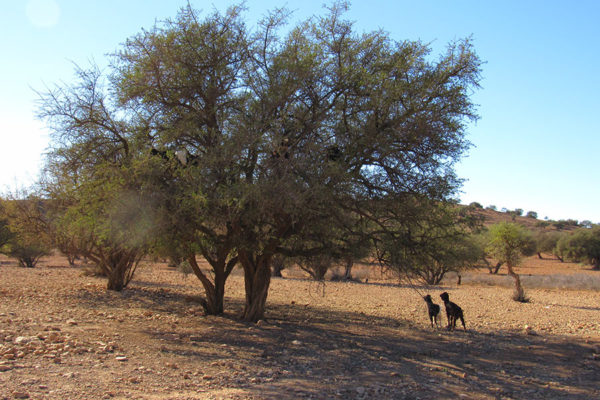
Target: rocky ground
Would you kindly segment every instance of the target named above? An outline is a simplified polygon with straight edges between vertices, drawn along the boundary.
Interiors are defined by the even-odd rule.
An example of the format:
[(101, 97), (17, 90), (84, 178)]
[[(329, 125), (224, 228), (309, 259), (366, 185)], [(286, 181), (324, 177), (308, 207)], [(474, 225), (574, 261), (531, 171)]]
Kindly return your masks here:
[[(416, 291), (409, 285), (397, 285), (392, 281), (320, 284), (292, 277), (273, 279), (265, 320), (251, 325), (235, 319), (243, 305), (243, 282), (240, 275), (231, 276), (227, 289), (225, 317), (205, 317), (195, 297), (202, 292), (198, 281), (158, 263), (142, 266), (128, 289), (120, 293), (106, 292), (104, 279), (84, 276), (80, 267), (68, 267), (62, 259), (52, 258), (33, 269), (24, 269), (5, 259), (0, 266), (0, 399), (354, 399), (558, 399), (600, 399), (600, 290), (528, 289), (529, 303), (515, 303), (511, 299), (512, 288), (474, 283), (458, 286), (453, 283)], [(441, 291), (449, 291), (451, 299), (464, 308), (468, 330), (451, 331), (430, 327), (421, 293), (428, 292), (439, 305)], [(577, 271), (595, 280), (594, 271)]]

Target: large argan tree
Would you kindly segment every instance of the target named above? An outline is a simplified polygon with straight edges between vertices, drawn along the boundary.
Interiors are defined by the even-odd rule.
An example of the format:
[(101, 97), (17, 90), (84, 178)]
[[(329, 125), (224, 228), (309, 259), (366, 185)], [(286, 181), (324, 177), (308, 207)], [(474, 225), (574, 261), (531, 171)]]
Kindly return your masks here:
[(377, 199), (400, 202), (414, 195), (442, 201), (453, 195), (459, 184), (451, 168), (469, 144), (463, 139), (467, 121), (476, 117), (469, 95), (478, 84), (480, 63), (468, 39), (451, 44), (445, 54), (434, 60), (427, 46), (419, 42), (395, 41), (382, 31), (356, 34), (351, 23), (341, 18), (346, 6), (335, 3), (324, 17), (315, 17), (290, 28), (285, 24), (287, 14), (281, 10), (269, 14), (253, 29), (247, 29), (238, 6), (222, 14), (216, 12), (203, 18), (188, 6), (175, 17), (129, 39), (115, 57), (110, 83), (115, 102), (129, 126), (128, 141), (139, 154), (151, 154), (168, 162), (176, 156), (180, 165), (168, 165), (146, 185), (162, 190), (162, 209), (189, 217), (172, 219), (172, 237), (187, 242), (189, 264), (194, 265), (196, 251), (210, 261), (216, 280), (207, 285), (201, 271), (196, 271), (208, 294), (211, 284), (221, 297), (223, 284), (234, 264), (239, 262), (244, 270), (246, 298), (242, 319), (255, 322), (263, 317), (270, 280), (270, 266), (273, 255), (294, 250), (305, 255), (316, 255), (326, 247), (314, 246), (326, 225), (334, 232), (344, 232), (345, 216), (351, 214), (367, 220), (378, 218), (368, 208)]

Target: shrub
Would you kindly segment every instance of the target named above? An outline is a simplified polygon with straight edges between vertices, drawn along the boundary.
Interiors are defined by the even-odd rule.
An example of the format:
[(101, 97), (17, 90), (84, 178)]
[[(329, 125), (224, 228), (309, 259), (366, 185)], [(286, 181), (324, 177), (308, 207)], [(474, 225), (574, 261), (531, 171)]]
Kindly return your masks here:
[(32, 268), (36, 266), (40, 259), (40, 258), (49, 254), (49, 249), (40, 243), (26, 243), (14, 242), (9, 245), (9, 249), (6, 254), (11, 257), (16, 258), (20, 266), (23, 267)]
[(537, 212), (533, 211), (529, 211), (528, 213), (527, 211), (526, 217), (536, 219), (538, 218), (538, 216)]

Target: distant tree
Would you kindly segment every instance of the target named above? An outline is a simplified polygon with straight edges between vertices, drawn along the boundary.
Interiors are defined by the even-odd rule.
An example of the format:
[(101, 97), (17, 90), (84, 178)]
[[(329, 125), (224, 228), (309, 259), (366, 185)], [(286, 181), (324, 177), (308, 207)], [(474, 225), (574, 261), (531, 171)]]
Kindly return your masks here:
[(489, 205), (487, 208), (487, 209), (495, 211), (497, 211), (497, 207), (494, 205)]
[(532, 241), (529, 232), (519, 225), (512, 223), (500, 223), (489, 227), (489, 242), (486, 250), (494, 257), (501, 262), (506, 263), (509, 275), (513, 277), (515, 285), (515, 291), (513, 300), (522, 302), (527, 301), (521, 282), (519, 275), (513, 269), (520, 264), (522, 256), (530, 253), (532, 249)]
[(5, 242), (3, 250), (10, 257), (16, 258), (20, 266), (24, 267), (33, 268), (43, 256), (50, 255), (51, 245), (46, 227), (46, 211), (43, 200), (32, 194), (22, 192), (14, 195), (15, 197), (5, 202), (2, 208), (5, 220), (3, 228)]
[(562, 235), (560, 232), (553, 231), (555, 232), (537, 231), (533, 238), (535, 242), (535, 251), (539, 259), (542, 259), (542, 253), (554, 253), (556, 246)]
[(596, 226), (592, 228), (582, 228), (570, 234), (566, 235), (558, 242), (557, 246), (561, 255), (570, 260), (576, 262), (584, 262), (592, 265), (594, 270), (600, 270), (600, 226)]
[(587, 220), (584, 220), (579, 222), (579, 225), (584, 228), (588, 228), (588, 229), (593, 227), (594, 225), (591, 221)]
[(5, 213), (4, 212), (4, 207), (3, 205), (4, 201), (0, 199), (0, 253), (2, 253), (2, 250), (5, 245), (8, 244), (13, 235), (9, 228)]
[(480, 203), (476, 202), (471, 202), (469, 205), (469, 207), (477, 209), (483, 209), (483, 207)]
[(524, 211), (524, 210), (520, 208), (516, 208), (514, 211), (514, 215), (515, 214), (518, 216), (522, 216)]
[(528, 213), (527, 211), (526, 217), (536, 219), (538, 218), (538, 216), (537, 212), (533, 211), (529, 211)]
[(506, 207), (502, 207), (504, 208), (501, 208), (501, 212), (503, 213), (507, 213), (509, 211)]
[(337, 261), (332, 257), (324, 254), (321, 254), (310, 257), (306, 257), (298, 258), (297, 262), (300, 268), (309, 274), (314, 280), (319, 281), (324, 280), (325, 275), (334, 264)]
[(456, 210), (448, 204), (432, 204), (428, 212), (418, 218), (413, 225), (407, 221), (395, 226), (389, 226), (382, 240), (377, 244), (377, 252), (379, 261), (388, 266), (402, 277), (406, 275), (415, 276), (427, 284), (439, 284), (446, 274), (451, 271), (458, 272), (473, 267), (476, 263), (484, 258), (484, 249), (473, 234), (480, 228), (480, 219)]

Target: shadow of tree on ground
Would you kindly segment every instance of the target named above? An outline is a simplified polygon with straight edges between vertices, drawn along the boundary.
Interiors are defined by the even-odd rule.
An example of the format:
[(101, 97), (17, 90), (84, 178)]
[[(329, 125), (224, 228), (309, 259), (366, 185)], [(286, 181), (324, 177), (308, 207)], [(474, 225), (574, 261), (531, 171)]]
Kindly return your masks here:
[(127, 328), (144, 336), (157, 352), (157, 357), (175, 361), (186, 369), (209, 364), (219, 374), (221, 385), (242, 390), (245, 395), (257, 398), (461, 398), (545, 398), (591, 399), (600, 397), (597, 383), (600, 378), (599, 343), (558, 336), (541, 336), (502, 331), (487, 333), (425, 329), (414, 322), (356, 312), (343, 312), (315, 306), (270, 302), (266, 319), (257, 325), (240, 322), (235, 316), (244, 308), (240, 299), (226, 298), (228, 312), (223, 317), (199, 316), (188, 310), (198, 306), (189, 302), (189, 296), (173, 288), (166, 289), (156, 286), (136, 285), (117, 295), (99, 291), (81, 291), (76, 295), (80, 304), (92, 308), (99, 304), (114, 308), (114, 312), (125, 312), (124, 308), (144, 309), (178, 318), (176, 325), (160, 320), (153, 324), (133, 324)]

